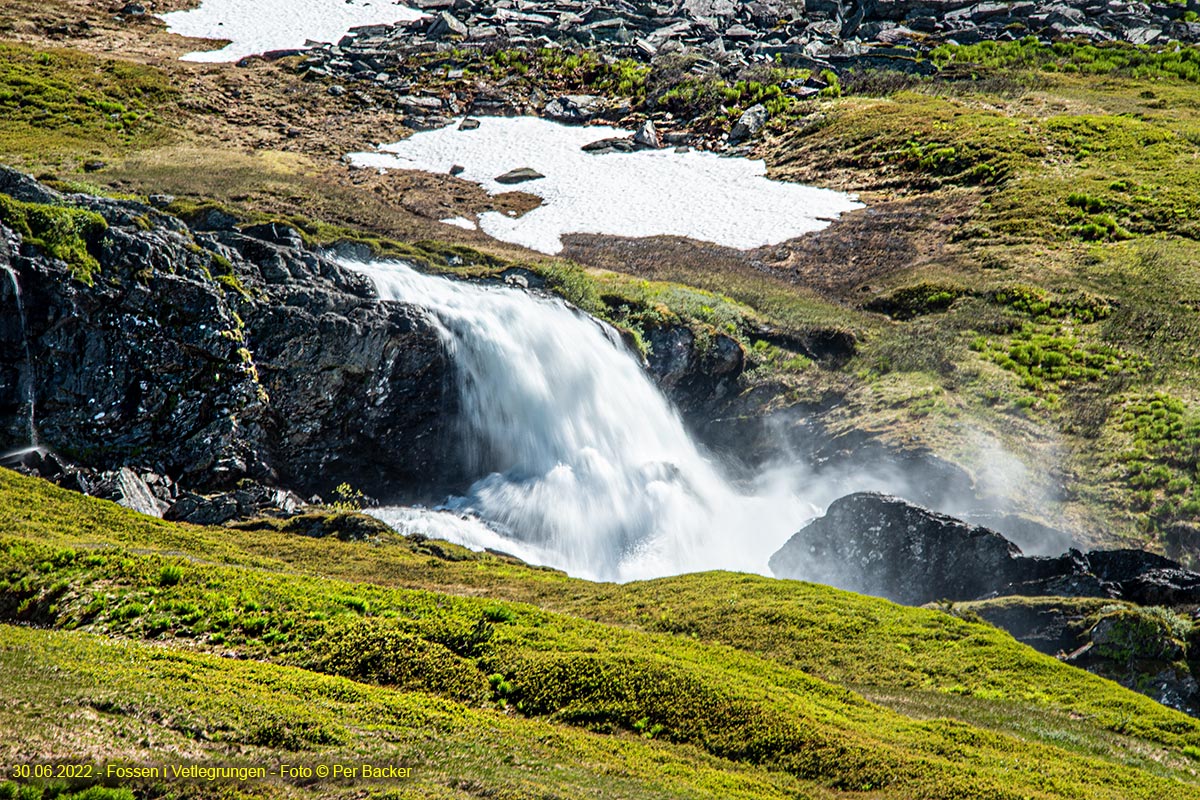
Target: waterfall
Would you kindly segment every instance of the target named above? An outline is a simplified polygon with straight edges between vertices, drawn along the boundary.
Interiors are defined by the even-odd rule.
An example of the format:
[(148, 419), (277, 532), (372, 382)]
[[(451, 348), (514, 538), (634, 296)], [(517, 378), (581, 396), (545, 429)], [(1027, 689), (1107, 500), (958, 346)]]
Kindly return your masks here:
[(28, 335), (27, 324), (21, 289), (17, 274), (10, 265), (4, 264), (3, 268), (10, 279), (14, 294), (18, 315), (25, 358), (24, 391), (27, 408), (28, 432), (29, 444), (28, 448), (19, 452), (33, 452), (41, 449), (39, 444), (36, 423), (35, 377), (33, 357)]
[(462, 410), (464, 454), (480, 476), (464, 495), (447, 499), (444, 508), (478, 518), (475, 523), (446, 524), (437, 514), (395, 509), (378, 512), (408, 532), (420, 521), (429, 535), (526, 554), (576, 575), (597, 579), (625, 580), (713, 568), (766, 572), (768, 556), (815, 511), (782, 480), (765, 477), (756, 490), (739, 491), (691, 438), (680, 417), (611, 328), (559, 301), (514, 289), (423, 275), (400, 263), (345, 264), (373, 279), (382, 298), (418, 305), (432, 313), (455, 366)]

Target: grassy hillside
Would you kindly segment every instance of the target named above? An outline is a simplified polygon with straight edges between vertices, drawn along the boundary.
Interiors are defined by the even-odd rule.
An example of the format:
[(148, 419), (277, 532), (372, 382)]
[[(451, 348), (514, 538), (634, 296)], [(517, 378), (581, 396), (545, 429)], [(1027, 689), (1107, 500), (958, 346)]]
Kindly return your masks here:
[[(265, 758), (271, 747), (330, 761), (351, 752), (426, 764), (422, 779), (441, 787), (467, 778), (507, 791), (523, 781), (504, 753), (527, 767), (526, 741), (547, 760), (563, 765), (543, 787), (557, 784), (561, 796), (593, 796), (608, 748), (620, 748), (630, 797), (668, 763), (687, 764), (691, 779), (662, 789), (684, 797), (871, 792), (890, 797), (1198, 797), (1191, 754), (1200, 752), (1200, 723), (1030, 650), (989, 626), (811, 585), (716, 572), (626, 585), (594, 584), (428, 540), (407, 540), (363, 521), (356, 540), (303, 536), (272, 529), (241, 531), (172, 525), (4, 471), (0, 476), (0, 657), (23, 666), (5, 670), (11, 729), (22, 731), (5, 755), (26, 757), (47, 748), (64, 757), (61, 740), (81, 755), (126, 758)], [(64, 706), (83, 710), (50, 719), (43, 709)], [(413, 736), (444, 752), (412, 750)], [(499, 725), (505, 746), (484, 746)], [(348, 530), (347, 519), (332, 517), (329, 530)], [(119, 731), (146, 730), (123, 742)]]

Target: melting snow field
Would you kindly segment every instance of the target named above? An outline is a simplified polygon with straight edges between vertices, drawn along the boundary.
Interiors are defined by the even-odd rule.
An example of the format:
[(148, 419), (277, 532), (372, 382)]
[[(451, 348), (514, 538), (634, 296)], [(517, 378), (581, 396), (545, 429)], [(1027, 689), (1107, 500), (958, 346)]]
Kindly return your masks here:
[[(459, 131), (457, 121), (445, 128), (417, 133), (401, 142), (380, 146), (378, 152), (349, 154), (350, 163), (362, 167), (448, 173), (454, 164), (464, 167), (460, 177), (482, 185), (492, 194), (516, 190), (542, 197), (543, 205), (515, 219), (494, 211), (480, 215), (479, 228), (492, 237), (553, 255), (563, 250), (562, 236), (576, 232), (631, 237), (677, 235), (744, 250), (778, 243), (823, 228), (838, 215), (863, 206), (848, 194), (769, 179), (763, 161), (724, 157), (708, 152), (666, 149), (624, 153), (591, 154), (580, 149), (583, 145), (606, 138), (630, 135), (630, 131), (604, 126), (572, 127), (533, 117), (482, 118), (479, 129)], [(494, 178), (521, 167), (530, 167), (546, 177), (513, 185), (499, 184)]]
[(374, 24), (388, 24), (420, 18), (421, 13), (391, 0), (233, 0), (205, 0), (198, 8), (161, 14), (169, 32), (191, 37), (231, 40), (230, 44), (222, 49), (186, 54), (182, 60), (201, 62), (228, 62), (273, 50), (306, 47), (306, 41), (336, 42), (352, 27)]

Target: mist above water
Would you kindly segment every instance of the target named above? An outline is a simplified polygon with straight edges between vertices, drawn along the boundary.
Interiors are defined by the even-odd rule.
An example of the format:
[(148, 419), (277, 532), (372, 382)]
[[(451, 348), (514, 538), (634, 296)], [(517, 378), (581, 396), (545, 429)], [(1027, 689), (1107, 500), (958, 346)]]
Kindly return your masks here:
[(765, 473), (751, 486), (735, 486), (721, 469), (691, 438), (677, 413), (612, 329), (559, 301), (507, 288), (426, 276), (398, 263), (347, 264), (372, 277), (382, 298), (418, 305), (432, 313), (456, 367), (463, 425), (461, 446), (479, 478), (462, 496), (448, 497), (442, 508), (467, 518), (411, 509), (381, 509), (376, 515), (407, 533), (419, 532), (478, 548), (493, 547), (594, 580), (628, 580), (716, 568), (767, 573), (767, 558), (817, 510), (798, 493), (794, 477), (782, 472)]

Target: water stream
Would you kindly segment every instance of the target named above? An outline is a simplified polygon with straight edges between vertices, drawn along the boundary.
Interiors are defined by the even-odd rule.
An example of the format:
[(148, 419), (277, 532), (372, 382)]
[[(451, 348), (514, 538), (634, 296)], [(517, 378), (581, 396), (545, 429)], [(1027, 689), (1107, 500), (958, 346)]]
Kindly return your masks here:
[(40, 450), (36, 421), (36, 405), (34, 363), (28, 335), (26, 316), (20, 284), (17, 274), (9, 265), (3, 265), (3, 269), (7, 274), (13, 288), (15, 303), (18, 314), (26, 366), (22, 379), (27, 410), (28, 436), (29, 445), (15, 454), (23, 454)]
[(447, 498), (441, 513), (408, 509), (382, 509), (377, 515), (409, 533), (417, 530), (477, 547), (489, 546), (594, 579), (626, 580), (712, 568), (765, 572), (767, 559), (816, 509), (799, 497), (784, 475), (765, 475), (755, 488), (734, 487), (716, 462), (691, 439), (678, 414), (612, 329), (558, 301), (507, 288), (426, 276), (398, 263), (346, 264), (371, 276), (383, 298), (422, 306), (433, 314), (455, 363), (462, 408), (462, 445), (479, 478), (463, 496)]

